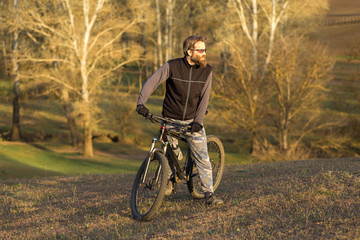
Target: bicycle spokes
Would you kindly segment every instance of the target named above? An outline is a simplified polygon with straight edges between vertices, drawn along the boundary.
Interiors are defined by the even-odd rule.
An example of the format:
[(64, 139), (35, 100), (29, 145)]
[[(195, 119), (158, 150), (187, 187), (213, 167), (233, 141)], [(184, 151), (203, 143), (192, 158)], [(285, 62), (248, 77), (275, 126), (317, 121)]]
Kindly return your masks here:
[(215, 174), (216, 175), (212, 177), (215, 178), (218, 171), (219, 167), (219, 162), (221, 157), (220, 154), (219, 146), (215, 143), (213, 142), (209, 142), (208, 145), (208, 152), (212, 169), (213, 175)]
[(159, 158), (159, 155), (155, 155), (153, 159), (149, 159), (149, 162), (145, 162), (141, 168), (141, 172), (138, 178), (139, 182), (135, 186), (135, 197), (133, 198), (134, 202), (133, 208), (133, 212), (137, 218), (141, 219), (151, 215), (150, 212), (152, 212), (153, 208), (157, 201), (159, 197), (164, 184), (164, 172), (162, 159)]

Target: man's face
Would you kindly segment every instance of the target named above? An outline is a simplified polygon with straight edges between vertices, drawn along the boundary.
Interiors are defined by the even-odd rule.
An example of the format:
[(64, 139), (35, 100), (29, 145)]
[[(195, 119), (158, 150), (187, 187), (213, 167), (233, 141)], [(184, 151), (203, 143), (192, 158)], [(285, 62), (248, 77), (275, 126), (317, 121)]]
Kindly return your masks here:
[(199, 67), (205, 68), (207, 64), (206, 57), (206, 53), (205, 48), (206, 50), (205, 43), (201, 41), (199, 41), (195, 43), (194, 47), (195, 48), (191, 50), (191, 54), (190, 58), (195, 64), (201, 66)]

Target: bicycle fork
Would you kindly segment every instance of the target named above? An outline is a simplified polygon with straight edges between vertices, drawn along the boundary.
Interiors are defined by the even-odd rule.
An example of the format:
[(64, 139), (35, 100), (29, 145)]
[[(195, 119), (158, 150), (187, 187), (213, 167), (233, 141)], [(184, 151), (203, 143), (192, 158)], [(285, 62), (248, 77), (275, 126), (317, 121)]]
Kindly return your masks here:
[[(152, 142), (150, 149), (148, 153), (148, 157), (146, 158), (144, 174), (142, 176), (141, 180), (141, 184), (144, 184), (146, 179), (150, 163), (151, 159), (153, 159), (155, 152), (157, 152), (157, 151), (165, 153), (167, 148), (167, 143), (163, 143), (162, 141), (162, 149), (157, 148), (155, 147), (157, 142), (160, 141), (156, 138), (154, 138), (153, 137)], [(161, 170), (162, 170), (162, 166), (161, 163), (158, 167), (158, 168), (156, 171), (155, 178), (155, 182), (158, 182)]]

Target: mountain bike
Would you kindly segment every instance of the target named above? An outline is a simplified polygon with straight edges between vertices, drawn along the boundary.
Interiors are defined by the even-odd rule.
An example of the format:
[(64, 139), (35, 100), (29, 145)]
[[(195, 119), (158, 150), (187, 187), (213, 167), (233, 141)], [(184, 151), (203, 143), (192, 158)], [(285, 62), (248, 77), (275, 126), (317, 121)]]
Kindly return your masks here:
[[(172, 136), (186, 143), (185, 134), (191, 131), (189, 124), (183, 124), (171, 119), (151, 114), (146, 118), (154, 122), (160, 123), (160, 130), (157, 138), (153, 138), (150, 149), (147, 156), (140, 167), (137, 173), (133, 184), (131, 196), (131, 209), (133, 217), (138, 220), (150, 220), (160, 207), (165, 195), (169, 195), (165, 192), (169, 189), (169, 184), (172, 184), (174, 193), (176, 190), (176, 184), (180, 182), (186, 181), (187, 187), (191, 195), (195, 198), (204, 198), (204, 193), (201, 186), (201, 180), (194, 161), (192, 159), (189, 147), (187, 147), (185, 161), (182, 167), (179, 160), (178, 152), (171, 147), (166, 137)], [(225, 154), (223, 145), (218, 137), (211, 135), (207, 135), (207, 143), (208, 151), (212, 168), (213, 178), (213, 185), (214, 191), (219, 186), (223, 173), (225, 161)]]

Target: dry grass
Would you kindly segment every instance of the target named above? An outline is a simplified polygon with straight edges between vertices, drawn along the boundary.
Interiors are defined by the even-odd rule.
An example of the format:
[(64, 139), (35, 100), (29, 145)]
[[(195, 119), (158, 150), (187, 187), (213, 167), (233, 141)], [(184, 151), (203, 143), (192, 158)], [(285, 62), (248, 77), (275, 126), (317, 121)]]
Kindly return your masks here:
[(360, 32), (358, 31), (360, 24), (358, 23), (354, 23), (352, 24), (338, 25), (330, 26), (326, 27), (322, 33), (323, 41), (329, 45), (329, 51), (331, 55), (336, 56), (347, 56), (351, 53), (351, 49), (355, 47), (359, 44)]
[(244, 166), (236, 166), (226, 169), (223, 180), (216, 194), (225, 200), (225, 205), (217, 207), (204, 207), (202, 200), (192, 200), (184, 185), (178, 186), (178, 192), (166, 198), (159, 213), (151, 222), (139, 222), (132, 219), (129, 206), (129, 196), (134, 175), (109, 175), (74, 177), (44, 178), (29, 180), (12, 180), (0, 182), (0, 239), (360, 239), (360, 159), (332, 159), (322, 160), (268, 163)]

